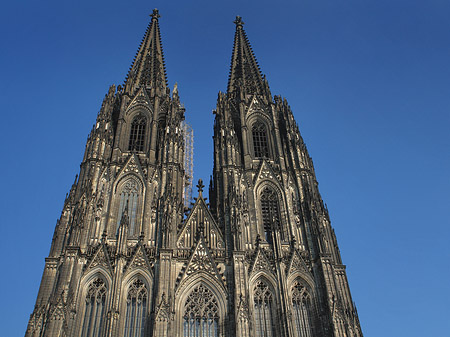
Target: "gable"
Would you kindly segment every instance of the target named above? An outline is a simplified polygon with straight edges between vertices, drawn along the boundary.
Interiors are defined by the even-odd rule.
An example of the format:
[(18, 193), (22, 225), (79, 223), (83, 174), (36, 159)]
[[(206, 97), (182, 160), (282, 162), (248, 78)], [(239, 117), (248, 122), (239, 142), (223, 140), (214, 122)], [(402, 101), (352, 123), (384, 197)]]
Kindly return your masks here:
[(202, 224), (205, 239), (206, 239), (210, 248), (217, 249), (224, 249), (225, 247), (224, 241), (222, 233), (207, 206), (203, 198), (199, 197), (192, 208), (183, 225), (178, 236), (177, 245), (178, 248), (189, 248), (194, 246), (199, 228)]
[(136, 108), (140, 108), (148, 112), (148, 116), (151, 117), (153, 113), (152, 114), (151, 102), (149, 96), (148, 96), (146, 91), (144, 88), (140, 88), (139, 90), (132, 100), (127, 106), (126, 115), (130, 115)]
[(145, 181), (145, 175), (140, 162), (139, 158), (138, 158), (135, 153), (131, 154), (124, 166), (120, 171), (118, 175), (117, 176), (116, 181), (119, 181), (127, 175), (132, 174), (136, 175), (139, 179), (139, 180), (142, 185), (143, 188), (144, 186), (143, 181)]
[(124, 272), (130, 271), (135, 268), (142, 268), (151, 272), (152, 274), (152, 267), (149, 261), (146, 253), (144, 248), (142, 244), (138, 243), (132, 256), (128, 261), (124, 268)]
[(87, 271), (94, 268), (94, 267), (101, 266), (105, 268), (109, 271), (112, 272), (112, 267), (107, 248), (103, 243), (98, 246), (98, 247), (96, 251), (88, 262), (85, 267), (85, 271)]
[(255, 186), (260, 182), (264, 180), (270, 180), (277, 183), (282, 184), (282, 180), (280, 174), (276, 173), (275, 171), (269, 163), (265, 160), (263, 160), (256, 175), (254, 176), (253, 181), (253, 185)]
[(190, 258), (185, 267), (181, 271), (176, 281), (176, 288), (180, 285), (182, 281), (189, 277), (201, 272), (208, 274), (217, 280), (222, 286), (226, 284), (225, 276), (218, 271), (217, 265), (215, 261), (208, 248), (203, 236), (200, 237)]

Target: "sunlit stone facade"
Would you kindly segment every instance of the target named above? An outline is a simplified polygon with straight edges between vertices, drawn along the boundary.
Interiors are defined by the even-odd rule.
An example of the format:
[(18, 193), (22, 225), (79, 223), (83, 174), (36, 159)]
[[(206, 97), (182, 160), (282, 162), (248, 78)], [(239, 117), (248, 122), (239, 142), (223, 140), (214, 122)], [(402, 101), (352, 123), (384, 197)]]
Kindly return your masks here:
[(184, 110), (175, 87), (171, 92), (167, 85), (159, 27), (159, 13), (155, 10), (141, 45), (123, 86), (112, 86), (105, 97), (95, 124), (89, 136), (80, 171), (65, 201), (61, 216), (56, 225), (49, 255), (46, 260), (37, 300), (26, 331), (26, 336), (121, 337), (153, 336), (206, 337), (230, 336), (243, 337), (333, 336), (340, 337), (362, 336), (357, 314), (350, 293), (345, 271), (327, 210), (319, 194), (313, 165), (287, 101), (279, 96), (272, 96), (268, 83), (260, 71), (244, 30), (242, 18), (237, 17), (229, 81), (226, 93), (219, 93), (214, 121), (214, 166), (209, 188), (209, 204), (204, 200), (202, 180), (197, 184), (198, 194), (190, 206), (189, 186), (193, 178), (187, 174), (185, 159), (187, 149)]

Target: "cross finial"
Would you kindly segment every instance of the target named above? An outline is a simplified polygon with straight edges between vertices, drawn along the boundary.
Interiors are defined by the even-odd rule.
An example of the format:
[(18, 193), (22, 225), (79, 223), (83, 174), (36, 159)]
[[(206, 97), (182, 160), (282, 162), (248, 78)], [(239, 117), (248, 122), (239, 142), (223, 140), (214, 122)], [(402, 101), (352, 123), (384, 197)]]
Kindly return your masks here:
[(203, 189), (205, 186), (204, 187), (202, 179), (199, 179), (198, 182), (197, 186), (196, 186), (198, 189), (199, 196), (201, 196), (203, 191)]
[(236, 18), (234, 22), (236, 24), (236, 28), (242, 27), (244, 24), (244, 22), (243, 22), (241, 17), (240, 16), (236, 16)]
[(153, 18), (151, 19), (158, 20), (159, 17), (161, 17), (159, 13), (158, 9), (154, 8), (156, 9), (153, 9), (153, 13), (150, 16)]

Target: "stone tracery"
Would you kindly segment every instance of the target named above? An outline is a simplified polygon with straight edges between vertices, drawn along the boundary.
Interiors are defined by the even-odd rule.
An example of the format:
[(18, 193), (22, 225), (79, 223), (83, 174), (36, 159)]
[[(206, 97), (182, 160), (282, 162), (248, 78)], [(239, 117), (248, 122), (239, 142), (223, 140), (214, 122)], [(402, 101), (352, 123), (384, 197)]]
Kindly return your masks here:
[(201, 284), (194, 288), (194, 289), (186, 299), (183, 320), (183, 337), (215, 337), (219, 336), (219, 311), (217, 299), (211, 291), (207, 287)]

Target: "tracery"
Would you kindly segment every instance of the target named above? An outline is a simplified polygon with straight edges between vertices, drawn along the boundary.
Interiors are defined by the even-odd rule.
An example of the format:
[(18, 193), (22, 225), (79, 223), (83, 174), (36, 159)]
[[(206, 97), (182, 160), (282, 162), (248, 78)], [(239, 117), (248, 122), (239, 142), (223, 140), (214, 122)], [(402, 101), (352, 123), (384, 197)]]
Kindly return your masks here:
[(140, 279), (136, 279), (130, 286), (128, 290), (127, 298), (126, 303), (126, 313), (125, 332), (124, 337), (140, 337), (144, 336), (145, 328), (145, 323), (147, 315), (148, 291), (146, 285)]
[(273, 294), (266, 283), (261, 280), (256, 283), (256, 284), (253, 290), (254, 306), (255, 335), (257, 337), (274, 337), (277, 335), (275, 329), (275, 320), (273, 298)]
[(86, 297), (86, 304), (85, 308), (82, 332), (81, 337), (95, 337), (100, 336), (102, 331), (105, 313), (105, 309), (107, 289), (105, 282), (98, 276), (90, 285), (87, 292)]
[(186, 301), (183, 318), (183, 337), (219, 337), (219, 312), (217, 299), (211, 291), (207, 287), (201, 284), (191, 292)]
[[(280, 222), (279, 206), (278, 197), (275, 191), (269, 187), (265, 187), (261, 194), (261, 204), (262, 220), (264, 232), (264, 238), (268, 243), (273, 244), (273, 229), (279, 228), (281, 223)], [(283, 241), (286, 237), (285, 226), (281, 226), (281, 238)]]
[(120, 224), (121, 219), (126, 207), (128, 207), (129, 226), (128, 231), (129, 236), (137, 235), (136, 221), (136, 217), (140, 192), (139, 184), (136, 180), (131, 178), (126, 181), (121, 187), (120, 202), (119, 207), (119, 211), (117, 219), (117, 229)]
[(144, 151), (144, 142), (145, 138), (146, 124), (147, 120), (146, 120), (145, 116), (144, 116), (140, 114), (134, 118), (131, 124), (130, 136), (129, 141), (129, 146), (128, 150), (131, 151)]
[(307, 337), (312, 337), (312, 328), (311, 305), (311, 301), (310, 296), (307, 291), (305, 287), (301, 285), (302, 284), (297, 280), (292, 288), (292, 299), (293, 315), (294, 325), (296, 332), (296, 336)]
[(269, 147), (267, 133), (265, 125), (262, 122), (258, 121), (253, 124), (252, 131), (254, 154), (256, 158), (269, 158)]

